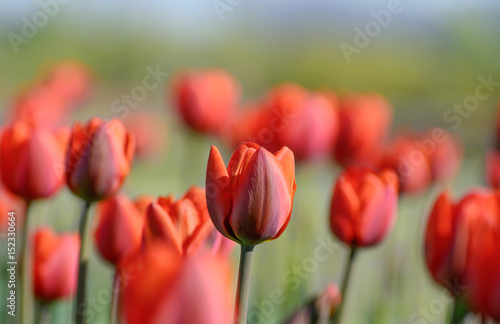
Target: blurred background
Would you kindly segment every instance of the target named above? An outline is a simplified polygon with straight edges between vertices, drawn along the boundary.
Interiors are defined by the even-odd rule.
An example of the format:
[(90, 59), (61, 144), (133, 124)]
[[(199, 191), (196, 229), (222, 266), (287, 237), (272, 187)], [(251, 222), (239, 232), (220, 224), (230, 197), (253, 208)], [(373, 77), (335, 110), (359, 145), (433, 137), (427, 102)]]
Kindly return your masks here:
[[(146, 194), (179, 196), (193, 184), (204, 186), (206, 165), (210, 144), (225, 147), (218, 139), (193, 133), (183, 127), (173, 110), (169, 94), (170, 76), (180, 69), (219, 67), (227, 70), (241, 83), (243, 100), (257, 100), (273, 85), (288, 81), (296, 82), (309, 89), (332, 89), (336, 91), (376, 91), (387, 98), (394, 107), (393, 133), (409, 128), (420, 130), (436, 126), (457, 133), (465, 143), (465, 159), (452, 190), (458, 195), (471, 186), (484, 184), (484, 153), (493, 141), (494, 118), (500, 89), (500, 44), (497, 40), (500, 29), (500, 4), (496, 1), (366, 1), (351, 3), (341, 1), (213, 0), (201, 2), (175, 0), (138, 2), (134, 1), (0, 0), (0, 107), (3, 117), (16, 94), (31, 83), (50, 65), (61, 60), (76, 59), (88, 66), (94, 81), (90, 98), (71, 118), (84, 121), (92, 116), (120, 118), (121, 113), (114, 108), (113, 102), (142, 83), (151, 68), (168, 74), (130, 111), (151, 111), (165, 125), (163, 147), (154, 159), (136, 162), (123, 190), (132, 196)], [(311, 295), (316, 294), (330, 281), (339, 282), (348, 251), (339, 242), (326, 259), (314, 267), (306, 264), (320, 241), (334, 240), (327, 222), (333, 183), (340, 169), (327, 159), (297, 166), (297, 190), (292, 221), (280, 239), (256, 248), (249, 323), (277, 323)], [(361, 252), (355, 266), (345, 317), (352, 323), (401, 323), (420, 318), (421, 308), (428, 308), (443, 291), (430, 280), (422, 258), (421, 230), (438, 189), (434, 186), (422, 195), (401, 198), (398, 222), (395, 230), (382, 245)], [(59, 230), (76, 230), (80, 202), (65, 189), (55, 199), (34, 204), (34, 225), (50, 223)], [(462, 116), (460, 125), (446, 116), (456, 116), (451, 110), (474, 92), (481, 80), (493, 80), (490, 95), (467, 117)], [(88, 295), (97, 297), (100, 289), (111, 285), (112, 269), (95, 254), (90, 267), (92, 286)], [(51, 311), (53, 323), (69, 323), (70, 301), (53, 305)], [(106, 323), (109, 302), (96, 303), (92, 323)], [(290, 282), (290, 272), (297, 266), (306, 271), (299, 276), (298, 287)], [(268, 303), (275, 288), (286, 293), (282, 303)], [(381, 11), (389, 12), (389, 7), (398, 9), (381, 23), (377, 21)], [(442, 322), (446, 315), (444, 310), (428, 321)], [(1, 300), (5, 300), (5, 276), (2, 272)], [(0, 323), (6, 319), (6, 307), (0, 307)], [(226, 163), (232, 152), (225, 148)], [(234, 251), (235, 267), (238, 254)]]

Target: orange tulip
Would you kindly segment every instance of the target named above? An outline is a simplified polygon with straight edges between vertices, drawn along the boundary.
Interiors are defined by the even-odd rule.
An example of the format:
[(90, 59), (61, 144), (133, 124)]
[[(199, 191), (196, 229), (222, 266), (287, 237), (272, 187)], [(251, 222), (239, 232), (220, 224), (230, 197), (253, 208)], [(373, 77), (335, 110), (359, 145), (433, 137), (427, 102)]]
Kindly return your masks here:
[(115, 265), (119, 265), (122, 261), (136, 253), (140, 249), (144, 223), (144, 218), (140, 211), (126, 195), (119, 194), (115, 196), (99, 203), (97, 209), (97, 219), (98, 223), (94, 235), (97, 249), (103, 258)]
[(87, 67), (79, 61), (67, 60), (58, 63), (52, 66), (43, 80), (43, 85), (49, 89), (55, 94), (65, 101), (72, 105), (75, 105), (82, 102), (88, 95), (90, 91), (91, 79), (90, 73)]
[(198, 132), (217, 134), (222, 132), (226, 126), (237, 104), (240, 90), (238, 84), (231, 75), (224, 71), (219, 69), (214, 69), (210, 70), (190, 71), (182, 72), (177, 75), (173, 84), (173, 95), (176, 107), (186, 124)]
[(331, 205), (330, 222), (332, 232), (342, 241), (352, 247), (358, 247), (375, 245), (384, 239), (393, 227), (396, 220), (396, 210), (398, 198), (398, 183), (396, 174), (391, 169), (385, 169), (378, 173), (366, 168), (356, 167), (350, 167), (342, 173), (336, 183)]
[(0, 145), (1, 167), (1, 178), (8, 190), (28, 201), (53, 195), (60, 188), (64, 182), (63, 171), (64, 151), (63, 138), (58, 138), (58, 134), (44, 129), (32, 128), (26, 123), (22, 121), (16, 121), (5, 129), (2, 135)]
[(80, 241), (77, 234), (56, 234), (49, 228), (40, 228), (34, 234), (34, 266), (33, 270), (34, 278), (34, 288), (36, 298), (46, 302), (62, 298), (69, 298), (73, 296), (76, 291), (77, 276), (78, 270), (78, 256), (80, 245)]
[(286, 227), (290, 219), (294, 194), (296, 190), (294, 156), (291, 150), (285, 147), (273, 154), (254, 143), (245, 143), (238, 147), (231, 157), (227, 169), (217, 148), (212, 146), (207, 166), (206, 189), (206, 197), (209, 211), (212, 221), (221, 234), (241, 244), (254, 245), (279, 237)]
[(94, 117), (84, 126), (76, 122), (73, 127), (66, 159), (66, 179), (69, 187), (73, 193), (87, 201), (97, 201), (111, 196), (117, 192), (131, 168), (135, 146), (135, 140), (125, 129), (122, 123), (116, 119), (106, 122)]
[(230, 288), (231, 278), (229, 266), (226, 259), (212, 256), (208, 254), (197, 253), (181, 259), (177, 252), (162, 244), (153, 243), (136, 259), (131, 261), (129, 267), (125, 267), (123, 271), (127, 273), (131, 279), (127, 284), (123, 293), (121, 308), (127, 323), (132, 324), (166, 323), (205, 324), (230, 324), (232, 319), (231, 313)]
[(181, 199), (174, 201), (173, 196), (165, 197), (160, 197), (156, 202), (152, 202), (147, 209), (144, 231), (144, 239), (147, 244), (158, 240), (171, 246), (180, 254), (193, 252), (204, 243), (213, 228), (208, 215), (205, 198), (204, 190), (198, 187), (191, 187)]
[(377, 167), (381, 157), (383, 148), (389, 131), (392, 119), (392, 112), (389, 103), (381, 96), (374, 94), (364, 94), (362, 95), (352, 95), (342, 99), (340, 102), (339, 121), (340, 127), (340, 133), (335, 148), (335, 158), (342, 166), (355, 165), (365, 165)]

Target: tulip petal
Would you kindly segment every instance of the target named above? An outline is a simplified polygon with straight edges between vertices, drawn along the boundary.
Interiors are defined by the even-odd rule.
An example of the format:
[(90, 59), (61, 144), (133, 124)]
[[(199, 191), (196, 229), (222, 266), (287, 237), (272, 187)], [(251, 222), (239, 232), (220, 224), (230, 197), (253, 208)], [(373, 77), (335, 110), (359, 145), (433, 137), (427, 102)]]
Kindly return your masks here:
[(355, 229), (354, 231), (355, 222), (361, 210), (361, 204), (357, 194), (352, 185), (347, 179), (346, 175), (344, 173), (339, 179), (336, 184), (331, 205), (331, 209), (330, 222), (332, 231), (340, 240), (349, 244), (355, 244), (356, 236)]
[(174, 224), (172, 220), (165, 210), (157, 203), (154, 202), (149, 205), (146, 215), (145, 232), (146, 240), (150, 241), (154, 241), (155, 239), (159, 239), (163, 242), (173, 247), (177, 250), (179, 254), (182, 254), (182, 247), (181, 240), (178, 234)]
[(229, 216), (231, 209), (230, 179), (223, 160), (218, 149), (212, 145), (207, 165), (206, 184), (206, 197), (209, 214), (214, 225), (224, 236), (234, 240), (235, 237), (230, 228), (226, 228), (225, 223), (225, 218)]

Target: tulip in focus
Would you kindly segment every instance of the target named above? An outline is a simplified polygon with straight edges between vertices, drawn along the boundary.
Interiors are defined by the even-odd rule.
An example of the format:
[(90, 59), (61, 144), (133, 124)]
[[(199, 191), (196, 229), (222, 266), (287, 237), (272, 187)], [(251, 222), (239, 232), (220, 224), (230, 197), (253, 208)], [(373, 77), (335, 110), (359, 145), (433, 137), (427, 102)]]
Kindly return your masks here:
[(97, 249), (102, 257), (117, 267), (122, 261), (138, 252), (141, 245), (144, 222), (144, 216), (129, 198), (123, 194), (119, 194), (115, 196), (99, 203), (97, 207), (97, 226), (94, 235)]
[(377, 167), (380, 161), (387, 136), (390, 129), (392, 118), (392, 111), (390, 106), (386, 99), (379, 95), (373, 94), (364, 94), (360, 95), (352, 95), (340, 100), (339, 122), (340, 126), (340, 131), (334, 153), (336, 159), (341, 166), (358, 165), (364, 165), (373, 167)]
[(165, 245), (157, 242), (148, 246), (145, 251), (134, 260), (124, 270), (131, 279), (125, 287), (122, 298), (121, 309), (127, 324), (171, 323), (188, 324), (228, 324), (232, 321), (230, 300), (231, 278), (229, 265), (226, 259), (218, 257), (205, 253), (196, 253), (181, 259), (176, 251)]
[(206, 187), (206, 196), (209, 213), (214, 225), (224, 236), (241, 244), (254, 245), (278, 238), (285, 229), (290, 219), (293, 202), (293, 197), (296, 190), (294, 156), (291, 150), (285, 147), (273, 154), (254, 143), (244, 143), (236, 149), (231, 158), (227, 169), (217, 148), (212, 146), (207, 168)]
[(395, 173), (389, 169), (385, 169), (378, 173), (367, 168), (351, 167), (341, 174), (336, 184), (331, 204), (330, 221), (331, 229), (337, 238), (352, 247), (363, 247), (377, 244), (385, 238), (394, 226), (396, 219), (396, 210), (398, 199), (398, 181)]
[(116, 119), (106, 122), (97, 118), (93, 118), (85, 126), (77, 122), (73, 126), (66, 161), (66, 177), (68, 185), (72, 192), (86, 201), (97, 201), (111, 196), (117, 192), (130, 171), (135, 149), (135, 140), (125, 129), (122, 123)]
[(210, 221), (207, 209), (204, 190), (198, 187), (191, 187), (187, 193), (180, 199), (175, 202), (173, 196), (157, 198), (159, 199), (151, 203), (146, 210), (146, 218), (144, 230), (144, 239), (146, 244), (151, 244), (151, 242), (160, 241), (170, 246), (180, 254), (191, 253), (199, 248), (207, 239), (214, 227)]
[(76, 291), (77, 276), (78, 270), (78, 252), (80, 248), (80, 241), (77, 234), (57, 234), (48, 228), (40, 228), (34, 234), (34, 266), (33, 270), (34, 280), (34, 290), (36, 298), (44, 302), (49, 302), (63, 298), (71, 298)]
[(210, 70), (188, 71), (179, 73), (175, 78), (172, 87), (172, 94), (174, 103), (185, 123), (194, 130), (202, 133), (219, 134), (223, 131), (232, 115), (239, 99), (239, 85), (230, 74), (223, 70), (217, 69)]
[(4, 129), (0, 143), (1, 169), (1, 179), (8, 190), (29, 202), (35, 199), (44, 198), (51, 196), (60, 189), (64, 182), (63, 172), (64, 150), (64, 139), (58, 137), (58, 133), (53, 132), (45, 129), (33, 128), (23, 121), (17, 121)]

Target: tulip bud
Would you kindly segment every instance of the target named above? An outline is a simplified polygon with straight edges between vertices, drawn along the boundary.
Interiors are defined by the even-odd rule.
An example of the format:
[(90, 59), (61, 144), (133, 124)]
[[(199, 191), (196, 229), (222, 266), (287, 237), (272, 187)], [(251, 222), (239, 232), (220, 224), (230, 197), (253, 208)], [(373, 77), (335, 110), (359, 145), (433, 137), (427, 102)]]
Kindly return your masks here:
[(119, 265), (122, 261), (136, 253), (140, 249), (144, 223), (144, 218), (137, 207), (124, 194), (119, 194), (115, 196), (99, 203), (97, 207), (97, 212), (98, 224), (94, 235), (97, 249), (103, 258), (115, 265)]
[(76, 291), (77, 276), (78, 270), (78, 257), (80, 246), (80, 241), (77, 234), (56, 234), (49, 228), (40, 228), (34, 234), (34, 269), (33, 267), (35, 297), (45, 302), (51, 301), (62, 298), (69, 298), (73, 296)]
[(231, 313), (230, 288), (231, 279), (230, 269), (226, 259), (217, 257), (204, 253), (196, 253), (181, 259), (177, 252), (172, 250), (167, 246), (157, 243), (153, 243), (147, 247), (145, 251), (129, 264), (123, 271), (130, 274), (131, 279), (125, 287), (121, 305), (121, 309), (128, 324), (169, 323), (212, 324), (230, 324), (232, 319)]
[(63, 146), (55, 133), (42, 129), (32, 128), (22, 121), (17, 121), (4, 130), (0, 143), (1, 169), (1, 178), (8, 190), (28, 201), (40, 198), (45, 198), (54, 194), (63, 185), (63, 166), (64, 155)]
[(206, 189), (206, 196), (209, 214), (215, 226), (221, 234), (241, 244), (254, 245), (279, 237), (286, 227), (290, 219), (294, 194), (296, 189), (294, 157), (292, 151), (286, 147), (273, 154), (254, 143), (245, 143), (238, 147), (231, 157), (227, 169), (217, 148), (212, 146), (207, 166)]
[(79, 123), (75, 123), (72, 130), (66, 161), (66, 177), (68, 185), (74, 194), (87, 201), (97, 201), (113, 195), (117, 192), (130, 170), (135, 148), (135, 139), (125, 129), (122, 123), (116, 119), (106, 122), (94, 117), (84, 127)]
[(350, 167), (341, 174), (336, 184), (331, 205), (330, 220), (331, 229), (338, 239), (353, 247), (359, 247), (375, 245), (384, 239), (394, 226), (396, 219), (396, 210), (398, 198), (398, 183), (396, 174), (391, 169), (385, 169), (378, 173), (366, 168)]
[(173, 95), (176, 107), (186, 124), (198, 132), (216, 134), (221, 133), (226, 126), (236, 106), (239, 96), (239, 86), (232, 76), (223, 70), (214, 69), (212, 70), (190, 71), (179, 73), (175, 78), (173, 85)]

